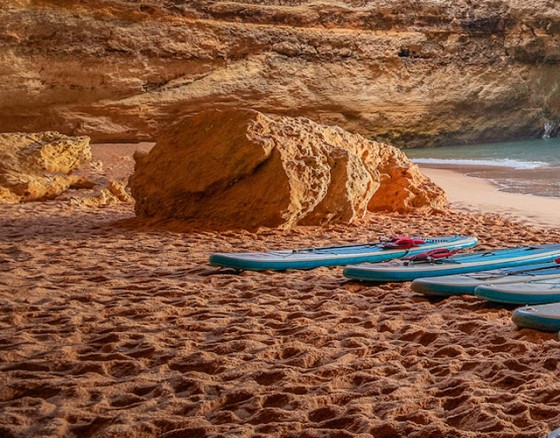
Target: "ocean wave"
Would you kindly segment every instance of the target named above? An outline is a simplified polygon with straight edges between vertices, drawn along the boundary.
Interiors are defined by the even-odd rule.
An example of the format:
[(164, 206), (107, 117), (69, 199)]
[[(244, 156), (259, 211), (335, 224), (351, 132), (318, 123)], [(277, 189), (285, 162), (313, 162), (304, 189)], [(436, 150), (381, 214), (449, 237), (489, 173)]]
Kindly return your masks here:
[(506, 167), (516, 169), (534, 169), (548, 166), (549, 164), (545, 162), (535, 161), (520, 161), (511, 159), (481, 160), (459, 159), (420, 158), (413, 158), (412, 161), (417, 164), (440, 164), (457, 165), (480, 166)]

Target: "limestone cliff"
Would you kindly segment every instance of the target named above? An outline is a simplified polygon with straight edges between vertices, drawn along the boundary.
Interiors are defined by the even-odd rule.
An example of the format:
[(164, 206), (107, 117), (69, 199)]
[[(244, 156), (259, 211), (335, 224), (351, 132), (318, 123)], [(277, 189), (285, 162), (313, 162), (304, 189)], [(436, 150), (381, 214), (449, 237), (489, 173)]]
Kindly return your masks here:
[(541, 135), (545, 121), (560, 119), (560, 3), (548, 0), (458, 0), (451, 2), (439, 0), (247, 0), (243, 1), (177, 0), (13, 0), (0, 5), (0, 131), (34, 131), (54, 129), (70, 134), (91, 136), (94, 141), (112, 141), (153, 139), (165, 124), (210, 106), (255, 108), (268, 113), (306, 116), (318, 122), (339, 125), (351, 131), (405, 146), (430, 144), (434, 141), (452, 143)]
[(297, 224), (348, 223), (364, 216), (367, 209), (409, 212), (444, 208), (446, 201), (443, 191), (420, 173), (417, 166), (411, 163), (401, 151), (391, 146), (367, 140), (359, 135), (349, 133), (338, 127), (321, 126), (308, 119), (263, 114), (252, 110), (209, 110), (185, 118), (165, 131), (149, 154), (135, 154), (136, 166), (129, 182), (134, 199), (136, 215), (142, 217), (171, 218), (197, 222), (204, 226), (251, 229), (260, 226), (280, 226), (288, 228)]

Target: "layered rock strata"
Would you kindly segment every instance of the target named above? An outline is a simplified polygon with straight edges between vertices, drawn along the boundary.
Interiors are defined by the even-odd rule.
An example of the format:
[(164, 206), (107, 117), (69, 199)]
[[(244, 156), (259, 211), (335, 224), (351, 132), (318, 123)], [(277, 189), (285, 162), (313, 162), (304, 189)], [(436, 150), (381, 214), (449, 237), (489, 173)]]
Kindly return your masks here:
[(448, 2), (434, 0), (326, 1), (298, 0), (193, 1), (119, 0), (17, 0), (0, 5), (0, 131), (35, 131), (56, 129), (67, 134), (91, 136), (94, 141), (135, 141), (155, 138), (160, 129), (179, 117), (211, 106), (255, 108), (265, 112), (304, 116), (395, 144), (407, 146), (542, 136), (545, 124), (560, 120), (560, 4), (545, 0), (461, 0)]
[(225, 110), (210, 110), (185, 118), (165, 131), (149, 153), (135, 153), (135, 170), (129, 181), (134, 199), (136, 215), (142, 217), (171, 218), (197, 222), (199, 226), (252, 229), (259, 226), (288, 227), (298, 224), (305, 225), (335, 223), (348, 223), (363, 216), (367, 210), (411, 211), (445, 208), (446, 199), (443, 191), (420, 173), (416, 165), (412, 164), (401, 151), (393, 147), (368, 140), (359, 135), (349, 133), (338, 127), (321, 126), (308, 119), (263, 114), (252, 110)]

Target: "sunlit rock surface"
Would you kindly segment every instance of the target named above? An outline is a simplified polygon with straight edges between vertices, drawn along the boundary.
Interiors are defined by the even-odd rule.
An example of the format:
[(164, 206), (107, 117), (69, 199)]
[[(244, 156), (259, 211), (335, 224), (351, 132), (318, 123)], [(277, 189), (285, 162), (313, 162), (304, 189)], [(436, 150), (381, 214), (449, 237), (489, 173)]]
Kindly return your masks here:
[(161, 129), (181, 116), (212, 106), (254, 108), (264, 112), (307, 117), (319, 123), (334, 124), (372, 138), (400, 146), (407, 146), (543, 136), (545, 123), (560, 120), (560, 3), (544, 0), (453, 1), (423, 0), (340, 1), (278, 0), (215, 1), (157, 0), (23, 0), (6, 2), (0, 9), (0, 132), (56, 130), (71, 135), (89, 135), (95, 142), (153, 140)]
[(27, 133), (12, 133), (0, 134), (0, 203), (13, 203), (29, 201), (41, 201), (55, 198), (66, 191), (72, 186), (77, 187), (87, 187), (91, 185), (85, 177), (70, 174), (82, 164), (91, 160), (92, 156), (88, 137), (69, 137), (55, 132)]
[(297, 224), (349, 223), (363, 216), (368, 209), (398, 211), (428, 210), (444, 208), (446, 200), (443, 191), (420, 173), (416, 165), (412, 164), (401, 151), (391, 146), (371, 141), (337, 127), (322, 126), (307, 119), (264, 114), (251, 110), (210, 110), (186, 118), (164, 132), (150, 153), (135, 154), (136, 166), (129, 183), (136, 202), (135, 208), (137, 216), (180, 219), (195, 222), (204, 227), (251, 228), (262, 226), (279, 226), (288, 228)]

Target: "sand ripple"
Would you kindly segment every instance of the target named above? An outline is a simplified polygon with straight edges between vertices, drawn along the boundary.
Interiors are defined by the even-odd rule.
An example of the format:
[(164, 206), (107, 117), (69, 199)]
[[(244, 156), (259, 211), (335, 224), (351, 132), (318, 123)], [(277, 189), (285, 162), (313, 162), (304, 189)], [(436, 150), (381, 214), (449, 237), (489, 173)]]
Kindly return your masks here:
[(216, 233), (124, 228), (110, 224), (133, 214), (128, 206), (93, 210), (53, 202), (2, 207), (0, 230), (0, 436), (161, 437), (259, 436), (336, 437), (480, 437), (539, 437), (560, 425), (560, 346), (555, 335), (516, 329), (510, 319), (511, 309), (484, 303), (473, 297), (455, 297), (444, 300), (429, 300), (410, 291), (409, 283), (372, 286), (344, 280), (338, 268), (286, 273), (237, 273), (207, 266), (209, 251), (252, 250), (365, 241), (403, 232), (427, 234), (476, 233), (485, 247), (560, 240), (560, 231), (542, 231), (506, 222), (498, 216), (471, 216), (456, 214), (433, 216), (372, 215), (355, 226), (334, 226), (327, 229), (301, 228), (289, 233), (272, 230)]

